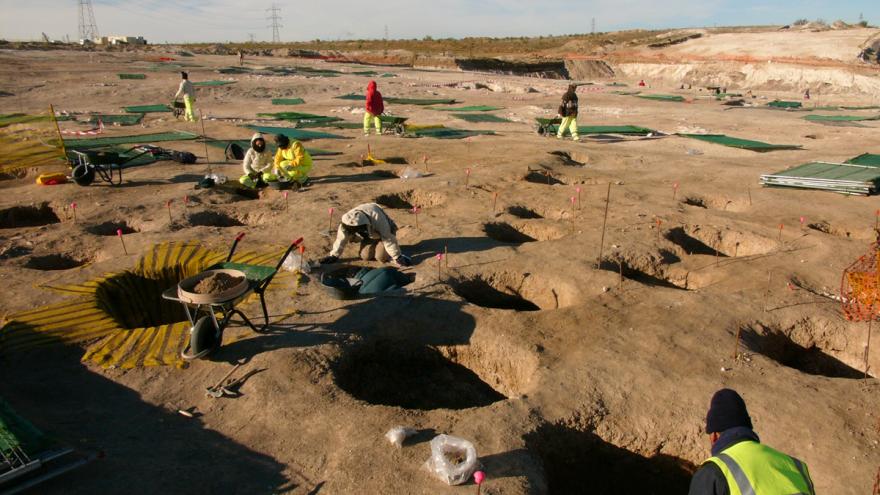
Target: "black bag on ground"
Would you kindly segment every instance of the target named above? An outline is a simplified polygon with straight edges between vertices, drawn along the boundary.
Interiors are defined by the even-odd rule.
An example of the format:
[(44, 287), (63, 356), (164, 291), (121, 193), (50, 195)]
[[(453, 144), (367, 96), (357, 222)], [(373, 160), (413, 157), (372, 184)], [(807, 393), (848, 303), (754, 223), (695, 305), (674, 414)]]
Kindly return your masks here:
[(197, 159), (196, 155), (190, 152), (182, 151), (171, 151), (171, 159), (177, 162), (184, 164), (192, 164), (196, 163)]
[(226, 146), (225, 152), (225, 156), (227, 160), (242, 160), (244, 157), (244, 151), (241, 146), (233, 142)]

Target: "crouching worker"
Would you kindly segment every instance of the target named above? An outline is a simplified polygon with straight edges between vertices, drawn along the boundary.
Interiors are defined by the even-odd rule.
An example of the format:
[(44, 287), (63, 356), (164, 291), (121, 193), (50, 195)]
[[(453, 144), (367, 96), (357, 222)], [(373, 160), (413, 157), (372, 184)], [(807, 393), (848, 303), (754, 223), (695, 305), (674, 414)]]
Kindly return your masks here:
[(360, 259), (367, 261), (375, 260), (385, 263), (392, 260), (399, 266), (411, 266), (411, 260), (401, 252), (396, 236), (397, 226), (379, 205), (372, 203), (365, 203), (354, 208), (343, 215), (338, 230), (337, 237), (329, 256), (319, 261), (323, 264), (335, 263), (341, 255), (347, 243), (355, 236), (360, 240)]
[(251, 139), (251, 146), (247, 151), (242, 162), (244, 175), (240, 177), (239, 182), (244, 186), (252, 189), (265, 186), (265, 183), (272, 179), (271, 170), (273, 166), (273, 157), (270, 151), (268, 151), (265, 140), (262, 134), (256, 132)]
[(308, 180), (308, 175), (312, 168), (312, 158), (299, 141), (291, 141), (285, 134), (278, 134), (275, 139), (278, 148), (275, 155), (274, 160), (273, 170), (268, 179), (269, 180), (285, 180), (294, 182), (299, 186), (305, 185)]

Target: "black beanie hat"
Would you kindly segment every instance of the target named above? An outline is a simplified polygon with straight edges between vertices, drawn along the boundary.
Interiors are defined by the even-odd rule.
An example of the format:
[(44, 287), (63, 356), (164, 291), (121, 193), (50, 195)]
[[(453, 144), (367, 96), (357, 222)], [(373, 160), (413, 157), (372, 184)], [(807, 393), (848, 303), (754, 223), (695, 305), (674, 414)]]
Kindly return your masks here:
[(286, 135), (282, 134), (277, 134), (275, 137), (275, 141), (278, 146), (282, 148), (286, 148), (289, 146), (290, 142), (289, 138)]
[(720, 433), (731, 428), (738, 427), (743, 427), (752, 428), (752, 423), (744, 401), (740, 395), (734, 390), (725, 388), (718, 391), (712, 397), (706, 419), (706, 434)]

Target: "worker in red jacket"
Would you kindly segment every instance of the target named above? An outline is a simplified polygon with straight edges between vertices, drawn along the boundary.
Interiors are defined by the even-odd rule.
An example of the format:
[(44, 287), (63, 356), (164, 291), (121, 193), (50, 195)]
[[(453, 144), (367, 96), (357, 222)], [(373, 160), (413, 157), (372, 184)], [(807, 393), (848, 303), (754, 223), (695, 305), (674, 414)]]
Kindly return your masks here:
[(370, 81), (367, 87), (366, 98), (366, 110), (363, 123), (364, 135), (368, 137), (371, 120), (374, 125), (378, 136), (382, 134), (382, 126), (380, 116), (384, 111), (384, 102), (381, 94), (377, 89), (377, 83), (374, 81)]

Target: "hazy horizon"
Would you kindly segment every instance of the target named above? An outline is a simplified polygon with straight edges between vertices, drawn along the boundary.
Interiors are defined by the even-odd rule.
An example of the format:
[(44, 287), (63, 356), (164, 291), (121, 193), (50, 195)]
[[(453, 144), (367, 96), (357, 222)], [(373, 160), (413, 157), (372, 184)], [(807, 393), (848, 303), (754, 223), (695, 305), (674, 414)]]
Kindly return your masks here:
[[(387, 30), (390, 39), (542, 36), (591, 33), (593, 17), (599, 32), (633, 29), (667, 29), (697, 27), (729, 27), (789, 24), (798, 19), (858, 22), (861, 14), (871, 24), (880, 23), (880, 5), (874, 0), (856, 0), (837, 2), (832, 6), (825, 2), (811, 0), (770, 2), (717, 0), (671, 0), (661, 3), (644, 0), (600, 0), (577, 3), (547, 0), (539, 4), (522, 0), (446, 0), (418, 6), (398, 0), (372, 4), (342, 0), (305, 5), (282, 0), (275, 2), (281, 9), (281, 42), (297, 42), (314, 40), (383, 39)], [(98, 0), (92, 2), (100, 35), (143, 36), (151, 43), (239, 42), (272, 40), (266, 10), (272, 2), (249, 9), (229, 0), (202, 0), (183, 5), (164, 1)], [(57, 0), (32, 0), (24, 4), (11, 0), (0, 0), (0, 38), (10, 40), (39, 40), (43, 31), (52, 39), (78, 39), (78, 21), (77, 2), (65, 2), (59, 6)]]

